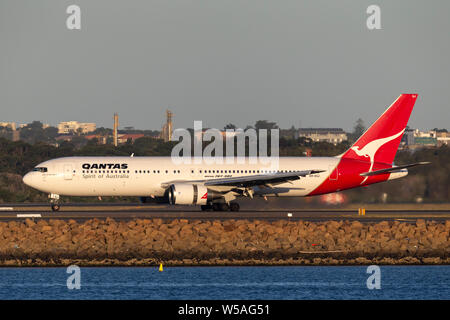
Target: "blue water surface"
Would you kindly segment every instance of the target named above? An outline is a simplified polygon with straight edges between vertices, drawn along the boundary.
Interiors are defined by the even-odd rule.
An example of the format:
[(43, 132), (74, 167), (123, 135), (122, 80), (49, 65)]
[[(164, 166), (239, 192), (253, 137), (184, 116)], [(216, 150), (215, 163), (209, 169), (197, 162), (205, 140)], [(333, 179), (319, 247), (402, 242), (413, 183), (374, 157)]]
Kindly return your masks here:
[(67, 284), (68, 273), (66, 268), (0, 268), (0, 299), (175, 299), (450, 299), (450, 266), (381, 266), (381, 289), (368, 289), (366, 284), (368, 276), (367, 267), (361, 266), (287, 266), (285, 267), (166, 267), (162, 273), (155, 267), (91, 267), (81, 268), (80, 289), (68, 289)]

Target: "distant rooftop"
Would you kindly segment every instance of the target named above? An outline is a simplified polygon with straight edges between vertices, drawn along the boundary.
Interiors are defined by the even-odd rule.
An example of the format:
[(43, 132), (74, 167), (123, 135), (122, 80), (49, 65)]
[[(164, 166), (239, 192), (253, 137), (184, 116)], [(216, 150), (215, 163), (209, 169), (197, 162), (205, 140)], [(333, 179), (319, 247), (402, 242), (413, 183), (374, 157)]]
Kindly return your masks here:
[(339, 134), (341, 133), (345, 133), (343, 129), (341, 128), (299, 128), (298, 131), (302, 133), (335, 133)]

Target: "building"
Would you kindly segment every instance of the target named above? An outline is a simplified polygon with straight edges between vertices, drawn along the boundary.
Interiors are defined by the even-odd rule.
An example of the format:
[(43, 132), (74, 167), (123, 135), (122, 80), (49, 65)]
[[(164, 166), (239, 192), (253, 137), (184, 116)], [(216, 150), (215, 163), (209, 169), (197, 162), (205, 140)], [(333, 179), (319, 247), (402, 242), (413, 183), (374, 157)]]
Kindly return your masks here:
[(80, 129), (81, 129), (81, 133), (85, 134), (96, 130), (96, 124), (94, 123), (80, 123), (77, 121), (69, 121), (65, 122), (60, 122), (58, 125), (58, 133), (61, 134), (66, 134), (75, 133)]
[(131, 141), (133, 143), (138, 139), (144, 137), (144, 134), (119, 134), (118, 137), (118, 143), (121, 144), (126, 143), (129, 141)]
[(415, 130), (407, 128), (404, 133), (401, 140), (401, 146), (409, 146), (414, 145), (415, 136), (414, 135)]
[(314, 142), (327, 142), (336, 145), (348, 139), (347, 134), (342, 128), (299, 128), (295, 138), (303, 137), (311, 139)]
[(415, 129), (414, 132), (414, 137), (417, 138), (436, 138), (436, 132), (435, 130), (423, 131), (418, 130), (420, 129)]
[[(242, 132), (230, 129), (229, 133), (225, 130), (212, 129), (208, 129), (204, 128), (206, 129), (202, 129), (202, 131), (194, 131), (194, 137), (199, 141), (211, 141), (211, 139), (205, 140), (204, 135), (205, 137), (205, 133), (209, 130), (215, 130), (214, 131), (219, 133), (224, 141), (228, 139), (233, 139), (239, 135)], [(243, 133), (245, 134), (245, 129)], [(212, 131), (210, 132), (213, 133)]]
[(98, 135), (87, 135), (84, 137), (88, 140), (98, 139), (97, 140), (99, 145), (100, 144), (106, 144), (107, 142), (107, 136), (96, 134)]
[(437, 145), (437, 140), (436, 138), (428, 137), (415, 137), (414, 141), (415, 139), (414, 145), (416, 148), (423, 147), (436, 147)]
[(14, 122), (0, 122), (0, 127), (10, 128), (13, 132), (14, 131), (16, 130), (16, 123)]
[(450, 145), (450, 133), (446, 131), (437, 131), (436, 133), (436, 137), (438, 146), (446, 145)]
[[(29, 123), (25, 124), (20, 124), (18, 125), (18, 129), (21, 129), (26, 127), (30, 125), (32, 123)], [(42, 123), (42, 128), (45, 129), (51, 127), (50, 124), (48, 124)]]
[[(406, 129), (404, 134), (402, 138), (401, 145), (406, 148), (410, 149), (414, 149), (426, 147), (435, 147), (441, 144), (446, 144), (450, 140), (450, 136), (448, 136), (443, 132), (438, 132), (434, 130), (425, 131), (421, 131), (418, 129)], [(441, 140), (439, 143), (439, 138)]]

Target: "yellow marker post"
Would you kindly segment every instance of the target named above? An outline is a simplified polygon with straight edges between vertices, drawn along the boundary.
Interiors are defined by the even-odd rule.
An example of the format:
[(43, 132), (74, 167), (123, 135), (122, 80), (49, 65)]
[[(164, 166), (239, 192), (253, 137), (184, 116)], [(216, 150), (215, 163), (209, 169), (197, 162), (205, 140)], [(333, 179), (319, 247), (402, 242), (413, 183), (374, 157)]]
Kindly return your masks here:
[(366, 209), (364, 208), (362, 208), (362, 215), (365, 216)]
[(159, 272), (162, 272), (163, 270), (163, 265), (164, 264), (160, 263), (159, 270)]

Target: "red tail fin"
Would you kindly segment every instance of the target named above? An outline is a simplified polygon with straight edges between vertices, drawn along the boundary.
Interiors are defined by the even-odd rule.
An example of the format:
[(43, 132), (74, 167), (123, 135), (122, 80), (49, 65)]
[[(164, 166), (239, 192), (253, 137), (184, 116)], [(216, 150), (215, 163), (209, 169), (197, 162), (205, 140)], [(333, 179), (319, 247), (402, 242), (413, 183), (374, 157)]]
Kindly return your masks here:
[(364, 160), (371, 162), (371, 169), (374, 162), (380, 162), (388, 164), (392, 163), (394, 159), (403, 134), (418, 95), (416, 94), (401, 94), (397, 99), (372, 125), (356, 142), (352, 147), (343, 154), (342, 158), (346, 158)]

